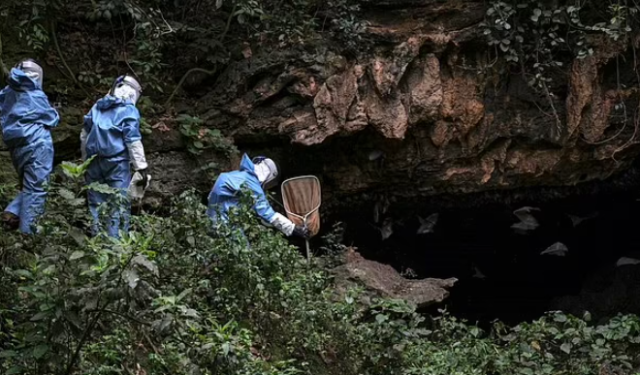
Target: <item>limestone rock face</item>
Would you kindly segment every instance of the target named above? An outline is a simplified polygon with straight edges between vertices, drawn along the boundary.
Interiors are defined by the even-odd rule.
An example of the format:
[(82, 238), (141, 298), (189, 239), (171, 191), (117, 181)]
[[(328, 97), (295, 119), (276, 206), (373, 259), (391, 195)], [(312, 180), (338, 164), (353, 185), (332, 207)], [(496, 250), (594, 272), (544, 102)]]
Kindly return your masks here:
[(351, 286), (358, 285), (364, 287), (366, 291), (374, 296), (391, 298), (404, 300), (418, 308), (422, 308), (442, 302), (449, 296), (449, 288), (452, 288), (457, 280), (453, 278), (443, 280), (430, 278), (417, 280), (406, 279), (390, 266), (364, 259), (355, 249), (348, 249), (344, 257), (346, 262), (332, 270), (338, 291), (343, 291)]
[[(551, 83), (551, 98), (535, 93), (520, 75), (497, 74), (492, 70), (479, 24), (484, 18), (484, 4), (479, 1), (444, 2), (406, 0), (402, 1), (363, 1), (364, 15), (369, 24), (366, 35), (373, 45), (355, 57), (343, 55), (327, 41), (302, 50), (268, 51), (231, 65), (198, 103), (196, 112), (203, 113), (209, 126), (223, 129), (248, 151), (266, 150), (279, 156), (285, 175), (314, 174), (321, 177), (327, 200), (373, 191), (382, 191), (406, 198), (541, 186), (570, 186), (580, 182), (603, 179), (628, 167), (639, 150), (634, 140), (634, 126), (622, 127), (616, 103), (625, 100), (628, 115), (636, 111), (638, 96), (637, 91), (609, 84), (611, 71), (605, 67), (628, 51), (604, 41), (594, 41), (599, 47), (591, 57), (575, 61), (564, 68), (566, 72)], [(372, 153), (383, 157), (372, 161), (369, 157)]]
[[(321, 177), (324, 202), (344, 202), (344, 198), (370, 192), (382, 192), (409, 199), (446, 194), (458, 194), (542, 186), (572, 186), (580, 182), (604, 179), (627, 168), (638, 153), (636, 116), (638, 108), (637, 76), (632, 65), (632, 42), (613, 43), (605, 38), (593, 41), (594, 55), (562, 66), (549, 85), (550, 97), (531, 90), (522, 74), (502, 71), (490, 53), (480, 27), (486, 11), (484, 0), (439, 1), (425, 0), (361, 0), (362, 16), (367, 23), (362, 49), (348, 54), (335, 41), (321, 38), (302, 46), (284, 49), (270, 48), (258, 49), (231, 63), (214, 79), (187, 87), (188, 99), (176, 100), (171, 115), (183, 113), (202, 118), (205, 126), (222, 132), (249, 154), (265, 153), (278, 161), (285, 177), (309, 173)], [(219, 172), (237, 167), (237, 160), (226, 160), (216, 155), (189, 155), (175, 119), (147, 118), (153, 132), (143, 137), (155, 177), (147, 198), (157, 203), (188, 187), (210, 188), (211, 182), (201, 169), (214, 161)], [(87, 101), (82, 109), (70, 109), (63, 113), (64, 128), (55, 130), (57, 159), (77, 157), (81, 116), (90, 106)]]

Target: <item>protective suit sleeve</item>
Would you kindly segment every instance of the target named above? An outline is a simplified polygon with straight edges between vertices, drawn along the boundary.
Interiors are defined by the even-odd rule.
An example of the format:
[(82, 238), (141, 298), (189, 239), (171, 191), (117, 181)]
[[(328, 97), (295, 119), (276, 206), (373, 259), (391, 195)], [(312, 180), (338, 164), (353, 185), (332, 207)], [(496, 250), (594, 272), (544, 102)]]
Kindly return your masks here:
[(42, 125), (48, 128), (54, 128), (58, 126), (60, 119), (59, 114), (56, 109), (52, 107), (47, 98), (45, 94), (40, 91), (38, 95), (33, 95), (34, 103), (40, 111), (42, 111), (39, 121)]
[(137, 140), (130, 144), (128, 144), (128, 150), (131, 163), (132, 162), (134, 170), (138, 171), (143, 170), (149, 168), (147, 163), (143, 145), (141, 141)]
[(295, 224), (286, 217), (279, 213), (276, 213), (270, 223), (279, 230), (287, 236), (291, 236), (295, 228)]
[(139, 122), (139, 116), (125, 118), (123, 126), (123, 134), (124, 140), (127, 145), (131, 144), (142, 139), (141, 134), (139, 128), (140, 127)]
[(277, 214), (273, 209), (269, 203), (265, 194), (262, 190), (258, 188), (253, 187), (253, 191), (255, 199), (254, 209), (255, 211), (261, 219), (269, 223), (272, 223), (273, 217)]

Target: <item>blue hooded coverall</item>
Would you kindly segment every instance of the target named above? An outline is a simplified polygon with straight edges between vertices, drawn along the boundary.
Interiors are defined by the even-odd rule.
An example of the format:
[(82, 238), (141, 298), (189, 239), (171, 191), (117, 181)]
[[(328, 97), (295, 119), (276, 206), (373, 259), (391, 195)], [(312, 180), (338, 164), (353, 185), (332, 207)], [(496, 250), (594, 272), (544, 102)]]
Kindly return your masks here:
[(209, 195), (207, 215), (216, 223), (218, 219), (218, 210), (222, 216), (220, 219), (227, 223), (228, 219), (228, 213), (231, 208), (239, 205), (239, 193), (243, 184), (251, 191), (255, 201), (253, 208), (259, 217), (268, 223), (272, 221), (276, 213), (268, 202), (267, 198), (254, 169), (255, 165), (248, 156), (244, 153), (239, 170), (220, 174)]
[[(112, 188), (121, 189), (122, 198), (125, 203), (119, 207), (110, 204), (110, 221), (107, 226), (108, 235), (115, 238), (119, 237), (119, 230), (122, 222), (122, 229), (128, 232), (130, 211), (130, 202), (128, 196), (128, 188), (131, 180), (130, 161), (128, 147), (131, 143), (141, 140), (141, 136), (139, 128), (140, 115), (138, 110), (133, 103), (107, 95), (98, 101), (84, 119), (84, 129), (87, 134), (86, 148), (87, 158), (97, 155), (88, 168), (86, 178), (88, 184), (95, 182), (108, 185)], [(101, 204), (108, 201), (108, 195), (90, 190), (88, 194), (89, 208), (93, 218), (92, 232), (96, 235), (100, 228), (100, 222), (98, 208)]]
[(59, 113), (50, 105), (46, 95), (37, 81), (30, 78), (21, 70), (13, 68), (10, 73), (8, 85), (0, 93), (0, 119), (4, 143), (9, 147), (13, 164), (18, 174), (22, 184), (21, 191), (5, 210), (20, 218), (20, 231), (24, 233), (32, 233), (32, 225), (38, 216), (43, 213), (47, 194), (45, 188), (53, 168), (54, 149), (50, 129), (56, 127), (59, 122)]

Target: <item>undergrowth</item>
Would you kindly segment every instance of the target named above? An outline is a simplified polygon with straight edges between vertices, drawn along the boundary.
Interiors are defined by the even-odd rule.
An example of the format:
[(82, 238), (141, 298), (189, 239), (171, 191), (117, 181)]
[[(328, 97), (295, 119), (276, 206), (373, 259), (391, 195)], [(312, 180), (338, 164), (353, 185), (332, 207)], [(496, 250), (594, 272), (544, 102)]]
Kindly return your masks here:
[(640, 322), (636, 316), (619, 316), (600, 326), (591, 325), (587, 320), (553, 312), (537, 321), (510, 328), (497, 323), (490, 333), (445, 314), (426, 318), (402, 301), (382, 299), (365, 302), (357, 288), (340, 295), (333, 291), (330, 274), (316, 265), (308, 265), (299, 252), (274, 231), (261, 227), (250, 211), (249, 197), (231, 217), (231, 223), (213, 228), (197, 195), (192, 190), (175, 198), (167, 218), (144, 214), (134, 217), (132, 231), (118, 240), (84, 235), (89, 223), (82, 181), (83, 166), (68, 164), (51, 185), (46, 214), (38, 223), (41, 234), (30, 236), (0, 232), (0, 265), (0, 373), (33, 375), (162, 374), (172, 375), (221, 374), (280, 375), (307, 374), (417, 374), (633, 374), (639, 364)]

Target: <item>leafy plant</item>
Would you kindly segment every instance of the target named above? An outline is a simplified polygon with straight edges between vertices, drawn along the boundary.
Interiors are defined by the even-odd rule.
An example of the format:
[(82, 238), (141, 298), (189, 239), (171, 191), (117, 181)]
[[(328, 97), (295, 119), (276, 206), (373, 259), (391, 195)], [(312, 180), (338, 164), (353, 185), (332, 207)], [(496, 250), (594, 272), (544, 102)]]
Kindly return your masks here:
[[(241, 206), (230, 211), (229, 222), (212, 223), (198, 195), (192, 190), (174, 198), (166, 218), (145, 214), (133, 218), (133, 230), (117, 240), (103, 236), (87, 237), (82, 229), (90, 219), (84, 204), (82, 176), (86, 166), (67, 163), (57, 171), (60, 182), (53, 183), (45, 214), (38, 224), (41, 229), (34, 237), (3, 231), (0, 240), (1, 249), (11, 249), (9, 257), (3, 258), (0, 285), (0, 371), (10, 374), (167, 374), (177, 375), (220, 374), (283, 375), (325, 373), (381, 375), (396, 374), (597, 374), (605, 368), (628, 374), (640, 365), (636, 355), (640, 347), (640, 320), (634, 316), (620, 316), (596, 327), (581, 319), (557, 312), (513, 328), (497, 323), (489, 333), (445, 313), (425, 318), (406, 302), (382, 298), (364, 299), (359, 288), (335, 293), (330, 276), (315, 265), (308, 266), (298, 249), (289, 245), (281, 235), (260, 225), (252, 210), (253, 198), (246, 190), (240, 194)], [(340, 248), (338, 233), (328, 244), (331, 248)]]
[(347, 50), (357, 51), (359, 49), (364, 49), (362, 36), (368, 24), (368, 23), (359, 17), (360, 7), (360, 3), (350, 0), (330, 0), (327, 4), (329, 8), (336, 13), (336, 17), (332, 19), (333, 31), (335, 37), (345, 46)]
[(196, 155), (200, 154), (205, 150), (212, 149), (223, 152), (228, 157), (235, 155), (238, 151), (234, 144), (226, 139), (218, 129), (210, 129), (203, 126), (203, 122), (200, 118), (182, 114), (178, 116), (177, 120), (180, 124), (180, 132), (189, 140), (188, 147), (188, 151)]
[(485, 21), (482, 26), (489, 45), (495, 47), (497, 52), (504, 57), (506, 62), (515, 66), (528, 77), (527, 81), (531, 86), (549, 91), (546, 87), (551, 81), (550, 72), (565, 65), (568, 61), (560, 57), (564, 53), (570, 53), (572, 57), (583, 58), (593, 54), (593, 47), (589, 42), (587, 36), (591, 33), (600, 33), (609, 36), (614, 42), (631, 33), (632, 20), (638, 13), (637, 7), (618, 3), (609, 5), (607, 9), (610, 19), (586, 25), (582, 20), (585, 15), (592, 18), (588, 5), (599, 6), (599, 4), (584, 3), (569, 5), (561, 5), (540, 1), (533, 2), (518, 0), (511, 1), (492, 1), (487, 8)]

